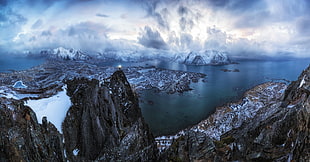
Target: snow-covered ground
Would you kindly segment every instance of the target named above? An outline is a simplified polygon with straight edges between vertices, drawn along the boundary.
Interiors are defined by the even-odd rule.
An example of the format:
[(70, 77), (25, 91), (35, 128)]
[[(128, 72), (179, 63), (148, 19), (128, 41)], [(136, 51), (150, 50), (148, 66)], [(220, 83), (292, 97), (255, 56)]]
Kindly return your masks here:
[(38, 94), (22, 94), (15, 91), (10, 87), (4, 86), (0, 86), (0, 97), (8, 98), (9, 99), (11, 98), (17, 100), (28, 98), (37, 98), (39, 97)]
[[(280, 102), (274, 102), (280, 99), (283, 94), (287, 86), (283, 83), (279, 83), (270, 82), (263, 84), (259, 85), (252, 89), (246, 92), (243, 98), (239, 102), (235, 103), (230, 103), (222, 107), (218, 107), (215, 113), (210, 116), (205, 120), (204, 120), (190, 128), (189, 129), (190, 131), (203, 133), (207, 136), (215, 140), (220, 140), (221, 135), (233, 129), (238, 128), (244, 123), (250, 120), (253, 120), (258, 118), (263, 120), (276, 111), (279, 106)], [(172, 141), (177, 139), (180, 135), (184, 134), (184, 130), (176, 134), (178, 135), (166, 136), (162, 136), (155, 139), (160, 150), (166, 149), (171, 146)]]
[(59, 92), (55, 95), (51, 97), (47, 98), (43, 98), (38, 100), (28, 100), (25, 105), (26, 105), (32, 108), (35, 112), (39, 123), (42, 124), (42, 119), (45, 115), (47, 118), (47, 120), (54, 124), (58, 131), (62, 133), (61, 125), (65, 117), (67, 112), (71, 105), (71, 101), (69, 96), (67, 96), (65, 87), (63, 87), (63, 91)]
[(49, 58), (59, 59), (70, 60), (89, 60), (91, 57), (87, 54), (81, 51), (82, 50), (77, 50), (72, 48), (68, 49), (61, 47), (60, 47), (53, 49), (49, 49), (40, 51), (40, 55), (45, 56)]
[(226, 52), (222, 52), (213, 50), (206, 50), (208, 51), (193, 52), (195, 51), (188, 53), (190, 54), (185, 55), (186, 57), (183, 55), (179, 56), (181, 55), (176, 56), (176, 61), (182, 63), (189, 65), (215, 65), (230, 64), (231, 62)]
[(160, 152), (162, 152), (171, 146), (172, 142), (176, 139), (177, 139), (181, 136), (185, 135), (185, 133), (183, 130), (179, 132), (175, 135), (167, 136), (163, 136), (157, 137), (156, 136), (155, 141), (157, 144), (157, 148), (158, 148)]
[(128, 79), (129, 83), (133, 85), (133, 88), (137, 91), (145, 89), (148, 89), (155, 88), (163, 92), (171, 93), (175, 93), (177, 92), (182, 93), (182, 92), (191, 90), (190, 86), (190, 83), (194, 82), (198, 82), (200, 79), (205, 77), (205, 74), (198, 73), (188, 72), (173, 70), (169, 70), (152, 67), (131, 67), (123, 70), (125, 73)]
[(1, 86), (0, 89), (0, 97), (11, 98), (15, 99), (19, 99), (16, 95), (16, 93), (9, 88), (4, 86)]
[[(49, 61), (44, 64), (28, 70), (16, 72), (9, 74), (0, 73), (0, 82), (3, 86), (5, 85), (11, 89), (17, 94), (36, 94), (41, 98), (45, 98), (55, 94), (64, 84), (63, 81), (75, 78), (84, 77), (90, 79), (97, 79), (102, 82), (103, 82), (112, 75), (115, 71), (120, 69), (120, 67), (104, 66), (96, 65), (91, 62), (73, 61), (68, 61), (56, 60), (54, 61)], [(201, 79), (205, 78), (206, 74), (199, 73), (165, 69), (154, 67), (122, 67), (121, 70), (123, 70), (127, 78), (133, 89), (137, 92), (141, 90), (156, 88), (160, 91), (170, 93), (180, 93), (191, 90), (190, 83), (196, 83)], [(14, 88), (12, 85), (17, 82), (22, 81), (23, 84), (27, 86), (27, 88)]]

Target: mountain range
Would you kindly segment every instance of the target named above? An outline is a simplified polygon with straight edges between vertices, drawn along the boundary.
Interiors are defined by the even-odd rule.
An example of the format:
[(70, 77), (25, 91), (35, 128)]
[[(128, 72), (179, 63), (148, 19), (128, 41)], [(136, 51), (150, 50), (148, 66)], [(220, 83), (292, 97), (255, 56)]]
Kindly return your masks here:
[(181, 56), (179, 55), (175, 58), (176, 62), (182, 63), (188, 65), (223, 65), (232, 63), (228, 56), (228, 53), (224, 52), (217, 51), (213, 50), (206, 50), (208, 51), (203, 51), (199, 52), (193, 51), (189, 53), (186, 55)]
[(119, 51), (113, 50), (109, 50), (101, 52), (85, 52), (81, 50), (77, 50), (72, 48), (66, 49), (68, 48), (59, 47), (54, 49), (45, 49), (40, 51), (38, 55), (34, 54), (36, 52), (28, 52), (32, 56), (41, 56), (46, 57), (50, 59), (73, 60), (87, 61), (93, 59), (97, 60), (112, 61), (134, 61), (134, 62), (153, 59), (156, 54), (157, 59), (172, 60), (170, 61), (177, 62), (182, 64), (191, 65), (195, 65), (199, 66), (204, 65), (222, 65), (234, 63), (230, 59), (227, 52), (222, 52), (214, 50), (198, 51), (194, 51), (187, 53), (178, 54), (173, 57), (173, 55), (164, 55), (162, 54), (159, 58), (157, 53), (152, 55), (152, 52), (143, 53), (135, 51), (127, 50)]
[(53, 49), (41, 50), (40, 52), (40, 56), (44, 56), (44, 57), (56, 59), (71, 60), (87, 60), (91, 59), (91, 56), (80, 50), (76, 50), (72, 48), (68, 49), (61, 47), (60, 47)]

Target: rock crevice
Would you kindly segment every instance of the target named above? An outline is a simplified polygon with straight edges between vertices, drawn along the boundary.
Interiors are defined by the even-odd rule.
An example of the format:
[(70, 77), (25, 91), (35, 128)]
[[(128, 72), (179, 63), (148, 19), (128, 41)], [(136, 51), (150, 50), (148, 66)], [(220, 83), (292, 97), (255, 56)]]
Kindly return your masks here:
[[(122, 160), (136, 161), (138, 160), (147, 161), (156, 159), (156, 146), (154, 140), (145, 123), (142, 117), (138, 102), (138, 98), (133, 92), (123, 72), (119, 70), (114, 73), (104, 84), (95, 79), (89, 80), (85, 78), (80, 78), (66, 81), (68, 94), (71, 98), (73, 106), (69, 110), (63, 124), (63, 129), (65, 141), (65, 145), (68, 158), (74, 160), (80, 159), (109, 161)], [(74, 150), (78, 150), (78, 153), (74, 153)], [(143, 149), (143, 154), (139, 153)]]

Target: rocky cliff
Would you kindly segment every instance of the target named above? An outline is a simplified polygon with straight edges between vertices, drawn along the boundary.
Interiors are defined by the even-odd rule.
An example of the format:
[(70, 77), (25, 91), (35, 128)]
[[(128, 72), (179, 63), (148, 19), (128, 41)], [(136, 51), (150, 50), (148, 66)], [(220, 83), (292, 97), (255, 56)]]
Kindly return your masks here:
[[(162, 151), (161, 158), (164, 161), (205, 161), (203, 160), (212, 161), (310, 161), (310, 65), (301, 75), (298, 80), (291, 83), (287, 88), (281, 83), (267, 83), (256, 87), (248, 91), (242, 100), (237, 103), (233, 103), (217, 109), (215, 113), (207, 119), (187, 130), (181, 132), (172, 138), (172, 143), (168, 149)], [(162, 139), (171, 139), (171, 137), (161, 137), (156, 140), (160, 143)]]
[(63, 150), (62, 136), (57, 130), (54, 125), (48, 122), (46, 118), (42, 118), (42, 124), (38, 124), (36, 116), (34, 112), (21, 101), (17, 100), (4, 98), (0, 98), (0, 161), (65, 161), (65, 158)]
[(152, 136), (143, 120), (138, 103), (138, 99), (132, 91), (123, 71), (116, 71), (106, 83), (102, 84), (97, 80), (77, 79), (67, 81), (68, 89), (68, 94), (71, 98), (73, 106), (69, 110), (63, 124), (63, 128), (65, 143), (66, 153), (69, 159), (73, 161), (81, 160), (91, 160), (114, 161), (120, 160), (125, 161), (149, 161), (156, 160), (157, 154), (157, 150), (156, 145)]
[[(70, 79), (61, 84), (67, 84), (67, 95), (71, 98), (72, 105), (67, 114), (62, 127), (62, 135), (52, 123), (48, 122), (48, 118), (42, 118), (42, 124), (38, 123), (36, 116), (30, 107), (24, 105), (24, 101), (7, 97), (10, 95), (1, 95), (0, 100), (0, 161), (127, 161), (252, 161), (309, 161), (310, 155), (310, 65), (300, 76), (297, 81), (293, 82), (288, 86), (283, 83), (277, 83), (271, 82), (259, 85), (246, 92), (239, 102), (231, 103), (219, 108), (210, 117), (196, 125), (180, 132), (174, 136), (156, 138), (157, 146), (162, 152), (158, 155), (155, 141), (141, 115), (137, 97), (131, 89), (123, 71), (117, 71), (110, 77), (99, 81), (95, 79), (78, 78)], [(0, 93), (9, 93), (8, 89), (3, 89)]]
[(156, 144), (153, 137), (143, 119), (141, 113), (138, 103), (138, 98), (132, 90), (127, 80), (123, 71), (116, 71), (111, 77), (102, 82), (94, 79), (90, 80), (85, 78), (77, 78), (64, 82), (67, 86), (67, 95), (71, 98), (72, 105), (68, 111), (62, 126), (63, 135), (50, 123), (45, 116), (42, 120), (42, 124), (39, 124), (35, 114), (30, 107), (24, 105), (23, 101), (10, 98), (0, 97), (0, 161), (92, 161), (96, 160), (101, 161), (153, 161), (157, 160), (157, 151)]

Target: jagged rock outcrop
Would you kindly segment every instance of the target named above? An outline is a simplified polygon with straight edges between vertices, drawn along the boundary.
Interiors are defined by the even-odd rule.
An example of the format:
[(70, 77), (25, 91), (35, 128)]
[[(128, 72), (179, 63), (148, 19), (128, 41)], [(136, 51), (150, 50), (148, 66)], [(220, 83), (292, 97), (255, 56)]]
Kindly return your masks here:
[(35, 113), (21, 101), (17, 100), (4, 98), (0, 98), (0, 161), (65, 161), (65, 158), (63, 150), (62, 136), (57, 130), (54, 125), (47, 121), (46, 118), (43, 118), (42, 125), (38, 123)]
[(35, 113), (30, 107), (24, 105), (24, 101), (1, 96), (0, 101), (0, 161), (100, 161), (157, 161), (157, 151), (156, 144), (153, 137), (143, 119), (141, 113), (138, 103), (138, 99), (136, 95), (132, 90), (127, 80), (123, 71), (116, 71), (111, 77), (102, 82), (95, 79), (78, 78), (66, 81), (62, 84), (67, 84), (67, 93), (70, 97), (72, 104), (63, 123), (63, 136), (45, 116), (42, 120), (42, 124), (38, 123)]
[(239, 129), (233, 130), (225, 134), (220, 138), (226, 138), (230, 137), (236, 140), (230, 144), (233, 149), (227, 151), (227, 154), (222, 157), (232, 160), (241, 159), (255, 161), (253, 160), (270, 161), (310, 161), (310, 67), (308, 67), (301, 75), (298, 80), (291, 83), (285, 91), (282, 103), (274, 114), (268, 118), (260, 121), (255, 120), (245, 124)]
[[(291, 83), (286, 90), (278, 89), (276, 94), (282, 92), (282, 97), (270, 95), (265, 102), (260, 98), (264, 96), (265, 91), (268, 91), (278, 83), (271, 86), (259, 86), (252, 90), (248, 91), (245, 97), (239, 104), (239, 106), (232, 103), (230, 107), (247, 108), (238, 110), (239, 112), (235, 118), (233, 114), (234, 109), (226, 108), (219, 109), (211, 117), (188, 130), (172, 142), (171, 146), (161, 154), (161, 159), (165, 161), (173, 161), (184, 160), (193, 161), (197, 160), (218, 161), (310, 161), (310, 65), (301, 75), (297, 81)], [(222, 117), (232, 122), (231, 124), (221, 119)], [(241, 116), (248, 116), (246, 120)], [(249, 101), (249, 93), (252, 97)], [(215, 125), (224, 125), (218, 127)], [(223, 114), (218, 116), (215, 114)], [(218, 135), (221, 138), (217, 139)]]
[(65, 143), (66, 153), (69, 159), (73, 161), (86, 160), (115, 161), (119, 160), (126, 161), (152, 161), (157, 159), (157, 149), (153, 137), (149, 131), (147, 125), (144, 123), (138, 103), (138, 97), (133, 93), (123, 71), (116, 71), (106, 83), (102, 84), (98, 80), (76, 79), (67, 81), (67, 91), (71, 99), (73, 105), (69, 110), (63, 124), (63, 128)]
[(185, 132), (185, 133), (175, 140), (173, 142), (169, 149), (161, 154), (161, 158), (160, 161), (185, 161), (183, 162), (198, 160), (210, 160), (210, 161), (214, 158), (215, 154), (215, 146), (211, 138), (209, 137), (205, 134), (201, 132), (196, 132), (192, 130), (189, 130)]

